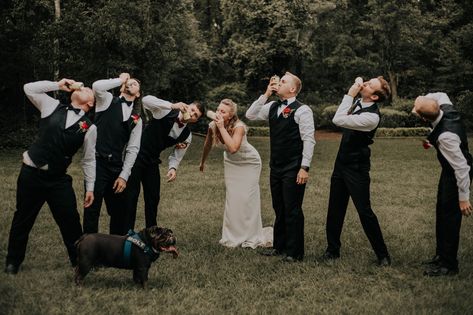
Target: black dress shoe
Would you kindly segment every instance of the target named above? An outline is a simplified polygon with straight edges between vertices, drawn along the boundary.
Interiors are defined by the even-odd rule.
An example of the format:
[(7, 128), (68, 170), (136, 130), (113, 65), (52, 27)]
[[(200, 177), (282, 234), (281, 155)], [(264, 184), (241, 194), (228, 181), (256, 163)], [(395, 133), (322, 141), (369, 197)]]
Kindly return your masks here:
[(452, 276), (458, 274), (459, 271), (458, 268), (448, 268), (443, 266), (437, 265), (439, 266), (433, 266), (432, 268), (428, 268), (428, 269), (424, 271), (424, 276), (434, 277), (441, 276)]
[(286, 256), (282, 258), (283, 263), (284, 262), (291, 263), (298, 262), (302, 261), (302, 258), (298, 257), (288, 256)]
[(379, 267), (387, 267), (391, 266), (391, 260), (389, 256), (388, 256), (378, 259), (377, 263)]
[(339, 258), (340, 256), (339, 254), (335, 254), (328, 251), (323, 252), (325, 253), (317, 260), (324, 262), (333, 261)]
[(266, 256), (282, 256), (283, 254), (283, 253), (276, 249), (272, 248), (264, 248), (259, 251), (259, 254)]
[(7, 264), (4, 271), (5, 273), (13, 275), (18, 273), (19, 269), (19, 266), (17, 266), (13, 264)]
[(422, 260), (421, 265), (433, 266), (431, 265), (439, 265), (441, 261), (441, 259), (439, 255), (435, 255), (435, 256), (428, 260), (423, 261)]

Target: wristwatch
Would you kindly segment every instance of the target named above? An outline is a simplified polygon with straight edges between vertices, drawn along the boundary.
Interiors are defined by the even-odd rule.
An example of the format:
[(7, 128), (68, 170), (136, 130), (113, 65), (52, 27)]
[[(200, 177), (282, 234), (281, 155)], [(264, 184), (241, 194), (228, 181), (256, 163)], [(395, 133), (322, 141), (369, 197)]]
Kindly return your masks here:
[(307, 172), (309, 172), (309, 167), (307, 166), (301, 166), (300, 168), (306, 171)]

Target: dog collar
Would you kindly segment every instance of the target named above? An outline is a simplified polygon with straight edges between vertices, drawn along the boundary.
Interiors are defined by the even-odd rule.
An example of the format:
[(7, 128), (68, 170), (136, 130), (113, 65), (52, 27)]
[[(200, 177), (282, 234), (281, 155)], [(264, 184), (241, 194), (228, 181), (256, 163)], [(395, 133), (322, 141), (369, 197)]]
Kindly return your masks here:
[(136, 245), (137, 246), (147, 254), (152, 262), (154, 262), (159, 256), (159, 252), (150, 246), (144, 243), (139, 236), (139, 234), (132, 230), (129, 230), (128, 235), (128, 236), (125, 241), (124, 248), (124, 265), (128, 267), (130, 265), (130, 261), (132, 244)]

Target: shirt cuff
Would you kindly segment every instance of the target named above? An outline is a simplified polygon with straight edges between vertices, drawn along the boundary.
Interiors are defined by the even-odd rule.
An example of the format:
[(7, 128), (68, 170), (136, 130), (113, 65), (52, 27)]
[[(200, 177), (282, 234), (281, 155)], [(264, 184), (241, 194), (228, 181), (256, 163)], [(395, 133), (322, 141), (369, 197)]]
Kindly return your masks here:
[(91, 182), (86, 182), (86, 191), (89, 192), (93, 192), (94, 190), (94, 182), (90, 183)]
[(121, 178), (125, 180), (126, 181), (128, 181), (129, 175), (130, 177), (130, 172), (128, 171), (122, 170), (122, 171), (119, 176)]
[(460, 193), (459, 191), (459, 200), (462, 201), (469, 201), (469, 193)]

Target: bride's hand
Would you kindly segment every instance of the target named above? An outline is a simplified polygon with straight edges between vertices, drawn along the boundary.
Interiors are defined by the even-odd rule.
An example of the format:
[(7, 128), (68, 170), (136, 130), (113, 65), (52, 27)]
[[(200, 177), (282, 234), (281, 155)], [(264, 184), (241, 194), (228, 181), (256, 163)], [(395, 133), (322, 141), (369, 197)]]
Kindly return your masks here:
[(216, 123), (217, 128), (224, 128), (224, 120), (218, 112), (216, 115), (216, 118), (214, 119), (215, 125)]

